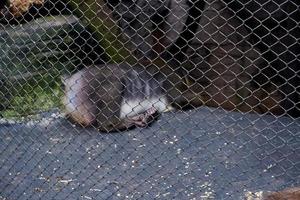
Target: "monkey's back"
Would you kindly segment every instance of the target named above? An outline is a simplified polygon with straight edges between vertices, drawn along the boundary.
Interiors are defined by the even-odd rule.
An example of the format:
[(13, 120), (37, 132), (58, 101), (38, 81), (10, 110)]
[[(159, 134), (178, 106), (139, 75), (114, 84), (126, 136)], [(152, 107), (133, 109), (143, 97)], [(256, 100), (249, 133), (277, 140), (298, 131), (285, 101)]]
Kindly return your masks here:
[(121, 104), (121, 99), (118, 99), (118, 93), (121, 93), (122, 91), (121, 77), (125, 75), (126, 71), (118, 69), (116, 65), (109, 65), (109, 67), (106, 65), (101, 65), (99, 66), (88, 67), (79, 71), (74, 74), (64, 78), (63, 82), (65, 87), (65, 94), (63, 98), (63, 102), (65, 109), (66, 115), (70, 118), (77, 123), (82, 125), (87, 126), (91, 125), (97, 121), (100, 121), (106, 119), (111, 119), (108, 117), (113, 115), (109, 109), (117, 106), (112, 106), (113, 102)]
[(85, 126), (91, 125), (96, 123), (105, 126), (105, 124), (117, 123), (121, 120), (141, 113), (152, 107), (156, 108), (160, 112), (166, 110), (168, 102), (161, 87), (161, 83), (157, 76), (149, 74), (147, 70), (140, 66), (131, 66), (127, 64), (110, 64), (106, 65), (103, 65), (88, 67), (64, 79), (65, 89), (64, 104), (67, 115), (76, 122)]

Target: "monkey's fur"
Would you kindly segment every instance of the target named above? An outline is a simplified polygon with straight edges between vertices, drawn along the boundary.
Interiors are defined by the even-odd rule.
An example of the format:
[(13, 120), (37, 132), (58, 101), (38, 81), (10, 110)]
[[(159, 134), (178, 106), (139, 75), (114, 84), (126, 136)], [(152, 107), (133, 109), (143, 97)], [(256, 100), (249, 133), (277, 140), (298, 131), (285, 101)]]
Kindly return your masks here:
[[(132, 66), (125, 64), (110, 64), (84, 68), (71, 76), (62, 78), (65, 86), (65, 93), (63, 102), (67, 116), (73, 121), (83, 126), (95, 126), (101, 131), (110, 132), (124, 130), (136, 126), (146, 126), (157, 117), (158, 114), (169, 109), (170, 104), (181, 106), (188, 105), (192, 99), (186, 95), (177, 96), (171, 92), (174, 86), (164, 74), (160, 72), (146, 69), (142, 66), (138, 65)], [(173, 96), (177, 97), (176, 100)]]

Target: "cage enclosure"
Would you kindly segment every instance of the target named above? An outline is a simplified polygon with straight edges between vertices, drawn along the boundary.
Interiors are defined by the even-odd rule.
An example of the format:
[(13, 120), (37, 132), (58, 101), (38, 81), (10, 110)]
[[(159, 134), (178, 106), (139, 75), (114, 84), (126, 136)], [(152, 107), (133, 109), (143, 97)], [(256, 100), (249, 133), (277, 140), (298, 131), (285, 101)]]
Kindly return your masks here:
[(300, 199), (300, 95), (299, 91), (300, 75), (300, 18), (299, 3), (291, 0), (268, 1), (264, 0), (204, 0), (199, 1), (151, 0), (126, 1), (110, 0), (5, 0), (0, 3), (0, 193), (0, 199), (114, 199), (286, 199), (291, 200)]

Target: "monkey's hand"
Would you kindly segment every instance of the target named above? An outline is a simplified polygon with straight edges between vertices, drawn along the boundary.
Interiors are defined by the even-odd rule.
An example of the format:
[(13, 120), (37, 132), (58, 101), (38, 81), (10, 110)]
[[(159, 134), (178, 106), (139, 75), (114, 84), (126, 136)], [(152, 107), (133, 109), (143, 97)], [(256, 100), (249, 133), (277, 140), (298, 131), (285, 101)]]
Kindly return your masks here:
[(155, 107), (151, 107), (143, 113), (137, 115), (132, 117), (128, 118), (128, 122), (132, 124), (133, 125), (140, 127), (145, 127), (152, 123), (158, 116), (159, 112), (158, 111)]

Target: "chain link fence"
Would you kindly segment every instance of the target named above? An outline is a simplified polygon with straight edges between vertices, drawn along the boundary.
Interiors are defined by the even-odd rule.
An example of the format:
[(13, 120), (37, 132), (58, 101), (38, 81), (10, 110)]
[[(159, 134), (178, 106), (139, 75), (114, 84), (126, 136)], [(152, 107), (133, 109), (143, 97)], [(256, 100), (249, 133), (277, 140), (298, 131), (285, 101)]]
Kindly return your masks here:
[(218, 199), (295, 200), (300, 198), (300, 87), (300, 17), (299, 2), (290, 0), (223, 0), (181, 0), (134, 0), (1, 0), (0, 5), (0, 195), (0, 200), (30, 199)]

